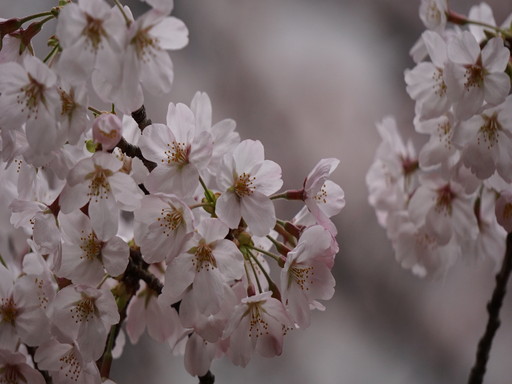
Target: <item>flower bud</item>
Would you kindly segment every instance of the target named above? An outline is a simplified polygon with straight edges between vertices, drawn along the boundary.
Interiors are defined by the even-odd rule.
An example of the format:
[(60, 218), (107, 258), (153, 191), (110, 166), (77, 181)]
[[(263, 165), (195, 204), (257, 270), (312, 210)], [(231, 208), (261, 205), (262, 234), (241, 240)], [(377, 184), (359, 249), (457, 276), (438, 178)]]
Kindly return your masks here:
[(122, 136), (122, 121), (115, 115), (111, 113), (105, 113), (100, 115), (94, 120), (93, 125), (93, 137), (94, 141), (101, 143), (103, 150), (110, 150), (114, 148), (120, 140)]
[(497, 221), (508, 233), (512, 232), (512, 190), (506, 190), (501, 192), (500, 197), (496, 200), (495, 211)]

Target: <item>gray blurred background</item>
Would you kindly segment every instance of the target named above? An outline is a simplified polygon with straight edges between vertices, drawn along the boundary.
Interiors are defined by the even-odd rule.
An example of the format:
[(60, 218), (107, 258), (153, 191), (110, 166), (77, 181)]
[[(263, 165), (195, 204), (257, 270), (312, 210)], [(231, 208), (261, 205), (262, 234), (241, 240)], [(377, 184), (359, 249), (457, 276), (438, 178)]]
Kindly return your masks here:
[[(466, 382), (473, 362), (477, 344), (487, 321), (485, 307), (494, 286), (494, 267), (490, 261), (471, 262), (462, 259), (443, 280), (419, 280), (397, 264), (384, 230), (378, 226), (374, 212), (368, 204), (365, 174), (372, 161), (379, 140), (374, 124), (387, 114), (394, 114), (401, 125), (411, 126), (414, 105), (405, 92), (403, 70), (414, 65), (407, 53), (423, 30), (418, 14), (419, 1), (380, 0), (209, 0), (176, 0), (173, 14), (185, 21), (190, 31), (190, 43), (185, 49), (171, 53), (175, 68), (175, 85), (169, 99), (147, 99), (146, 105), (153, 122), (164, 122), (168, 101), (189, 103), (196, 90), (206, 91), (212, 99), (215, 122), (227, 117), (235, 119), (242, 138), (260, 139), (266, 147), (266, 157), (279, 163), (283, 167), (284, 188), (298, 188), (311, 168), (323, 157), (338, 157), (342, 162), (332, 178), (345, 190), (347, 206), (336, 219), (341, 249), (335, 264), (336, 293), (324, 312), (313, 313), (312, 326), (304, 331), (294, 331), (286, 337), (283, 356), (274, 359), (254, 358), (246, 369), (235, 367), (227, 360), (214, 361), (212, 368), (218, 384), (244, 383), (345, 384), (446, 384)], [(119, 384), (145, 383), (150, 384), (197, 383), (185, 370), (181, 358), (172, 356), (166, 347), (146, 338), (134, 346), (127, 345), (121, 359), (114, 362), (113, 378)], [(505, 298), (502, 321), (492, 350), (485, 384), (512, 383), (512, 297)], [(44, 0), (0, 0), (1, 17), (21, 16), (45, 10), (57, 2)], [(512, 10), (510, 1), (489, 1), (499, 24)], [(280, 203), (278, 209), (283, 218), (290, 218), (300, 205)], [(450, 1), (451, 8), (465, 14), (472, 4), (464, 1)], [(135, 1), (127, 1), (136, 15), (148, 8)], [(39, 56), (44, 56), (48, 49), (38, 48)]]

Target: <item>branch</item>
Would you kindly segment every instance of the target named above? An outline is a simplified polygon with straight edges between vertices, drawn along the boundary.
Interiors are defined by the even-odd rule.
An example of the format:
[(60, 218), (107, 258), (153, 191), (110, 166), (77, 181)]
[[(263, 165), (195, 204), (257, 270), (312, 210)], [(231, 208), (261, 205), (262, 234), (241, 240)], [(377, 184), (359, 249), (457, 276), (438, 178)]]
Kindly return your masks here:
[(148, 170), (151, 171), (156, 167), (156, 163), (152, 161), (146, 159), (142, 154), (140, 148), (126, 141), (124, 137), (121, 137), (121, 139), (116, 146), (121, 149), (124, 154), (132, 158), (136, 157), (140, 159)]
[(215, 376), (209, 371), (203, 376), (200, 376), (199, 379), (199, 384), (214, 384), (215, 380)]
[(143, 104), (142, 106), (131, 114), (134, 119), (137, 123), (139, 127), (139, 128), (142, 132), (147, 126), (152, 124), (151, 120), (147, 118), (146, 113), (145, 107)]
[(501, 269), (496, 278), (496, 285), (490, 301), (487, 306), (489, 317), (485, 332), (479, 342), (476, 355), (476, 360), (470, 374), (468, 384), (482, 384), (486, 370), (486, 366), (493, 340), (495, 334), (500, 325), (499, 314), (506, 291), (506, 285), (512, 269), (512, 233), (508, 233), (506, 240), (506, 250)]

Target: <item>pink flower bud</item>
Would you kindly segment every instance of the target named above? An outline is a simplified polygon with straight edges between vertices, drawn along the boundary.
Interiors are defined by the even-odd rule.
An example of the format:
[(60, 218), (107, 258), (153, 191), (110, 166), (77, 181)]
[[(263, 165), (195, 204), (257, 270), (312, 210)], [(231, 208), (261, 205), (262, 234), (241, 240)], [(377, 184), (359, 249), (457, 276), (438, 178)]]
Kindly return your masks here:
[(102, 114), (95, 119), (93, 123), (93, 137), (94, 141), (102, 144), (102, 150), (110, 150), (114, 148), (120, 140), (122, 136), (122, 121), (115, 115), (110, 113)]
[(500, 197), (496, 200), (495, 211), (497, 221), (508, 233), (512, 232), (512, 190), (505, 190), (501, 192)]

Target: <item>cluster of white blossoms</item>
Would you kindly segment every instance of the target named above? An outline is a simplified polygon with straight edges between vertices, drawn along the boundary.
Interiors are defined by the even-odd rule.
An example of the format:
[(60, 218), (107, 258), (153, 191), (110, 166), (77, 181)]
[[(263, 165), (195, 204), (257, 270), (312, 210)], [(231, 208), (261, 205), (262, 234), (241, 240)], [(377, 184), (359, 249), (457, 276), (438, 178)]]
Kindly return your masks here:
[[(337, 251), (336, 229), (330, 219), (344, 207), (344, 192), (329, 177), (340, 162), (332, 158), (321, 160), (307, 176), (301, 188), (278, 193), (283, 184), (280, 165), (266, 159), (261, 141), (241, 140), (231, 118), (213, 124), (211, 98), (199, 91), (189, 105), (169, 103), (166, 123), (151, 123), (145, 115), (144, 94), (167, 95), (173, 83), (173, 67), (167, 50), (182, 49), (188, 42), (188, 30), (182, 21), (170, 15), (173, 0), (147, 0), (150, 10), (137, 18), (116, 0), (114, 8), (104, 0), (61, 1), (53, 10), (21, 19), (0, 20), (1, 43), (0, 60), (0, 383), (106, 383), (113, 357), (120, 355), (126, 337), (135, 344), (146, 329), (153, 339), (168, 344), (173, 353), (184, 354), (185, 368), (193, 375), (206, 376), (213, 359), (226, 356), (236, 365), (246, 366), (254, 352), (267, 358), (281, 354), (285, 334), (292, 329), (309, 327), (311, 310), (325, 308), (319, 301), (332, 298), (335, 282), (331, 272)], [(56, 32), (44, 61), (35, 56), (30, 40), (48, 21), (56, 21)], [(296, 216), (288, 220), (277, 219), (273, 202), (278, 198), (305, 202)]]
[[(382, 140), (366, 179), (369, 190), (369, 200), (376, 210), (379, 223), (386, 228), (399, 262), (420, 276), (442, 274), (459, 258), (492, 258), (498, 262), (504, 255), (506, 233), (512, 231), (512, 111), (510, 50), (512, 43), (512, 14), (499, 27), (496, 23), (491, 8), (485, 3), (472, 7), (467, 17), (455, 13), (448, 9), (447, 0), (422, 0), (420, 8), (420, 17), (427, 29), (410, 52), (417, 66), (404, 72), (408, 95), (415, 101), (415, 117), (412, 125), (417, 133), (428, 135), (428, 140), (418, 152), (411, 141), (401, 137), (405, 130), (399, 129), (393, 117), (384, 118), (377, 126)], [(453, 28), (446, 27), (448, 22), (453, 23)]]

